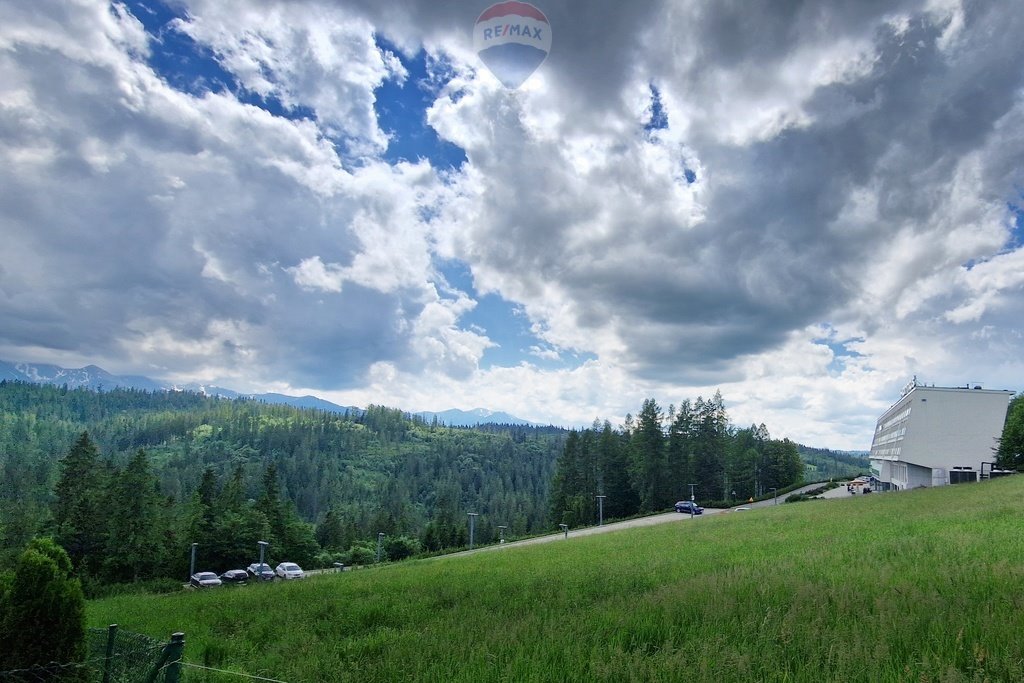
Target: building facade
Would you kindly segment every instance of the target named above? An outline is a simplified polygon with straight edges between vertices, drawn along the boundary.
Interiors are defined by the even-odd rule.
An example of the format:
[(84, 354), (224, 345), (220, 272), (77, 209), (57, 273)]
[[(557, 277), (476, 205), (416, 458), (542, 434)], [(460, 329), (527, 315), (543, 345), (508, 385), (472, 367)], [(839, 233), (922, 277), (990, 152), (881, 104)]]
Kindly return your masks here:
[(991, 469), (1013, 391), (983, 389), (979, 386), (952, 388), (919, 385), (915, 378), (904, 390), (900, 400), (886, 411), (878, 420), (869, 457), (873, 473), (883, 489), (908, 489), (978, 480), (987, 468)]

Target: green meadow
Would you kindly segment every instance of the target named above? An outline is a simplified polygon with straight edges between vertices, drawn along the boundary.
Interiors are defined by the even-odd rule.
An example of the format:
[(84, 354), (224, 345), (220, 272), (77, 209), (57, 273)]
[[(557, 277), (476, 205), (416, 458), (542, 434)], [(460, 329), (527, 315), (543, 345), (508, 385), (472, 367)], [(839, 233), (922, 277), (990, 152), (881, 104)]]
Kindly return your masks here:
[[(122, 596), (89, 603), (90, 627), (118, 623), (124, 629), (163, 638), (175, 631), (186, 632), (186, 662), (294, 683), (326, 681), (1022, 681), (1024, 671), (1024, 475), (980, 484), (784, 505), (496, 551), (418, 561), (317, 577), (296, 583), (234, 587), (161, 596)], [(187, 681), (243, 681), (239, 677), (188, 668)]]

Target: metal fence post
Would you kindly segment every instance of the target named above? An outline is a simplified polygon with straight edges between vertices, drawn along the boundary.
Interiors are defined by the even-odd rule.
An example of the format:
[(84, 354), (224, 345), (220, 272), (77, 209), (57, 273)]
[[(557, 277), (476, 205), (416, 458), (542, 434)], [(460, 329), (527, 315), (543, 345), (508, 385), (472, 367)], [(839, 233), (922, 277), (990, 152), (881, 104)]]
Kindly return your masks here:
[(183, 652), (185, 643), (184, 638), (184, 633), (177, 632), (171, 635), (171, 641), (167, 647), (167, 654), (168, 662), (165, 677), (165, 683), (179, 683), (181, 667), (180, 663), (183, 656)]
[(184, 643), (184, 633), (177, 632), (171, 635), (171, 640), (163, 649), (161, 656), (146, 679), (146, 683), (155, 683), (161, 670), (165, 670), (164, 679), (165, 683), (180, 683), (180, 663), (183, 655)]
[(118, 624), (112, 624), (108, 626), (107, 635), (107, 639), (104, 662), (103, 674), (102, 683), (110, 683), (111, 670), (110, 670), (116, 633), (118, 628)]

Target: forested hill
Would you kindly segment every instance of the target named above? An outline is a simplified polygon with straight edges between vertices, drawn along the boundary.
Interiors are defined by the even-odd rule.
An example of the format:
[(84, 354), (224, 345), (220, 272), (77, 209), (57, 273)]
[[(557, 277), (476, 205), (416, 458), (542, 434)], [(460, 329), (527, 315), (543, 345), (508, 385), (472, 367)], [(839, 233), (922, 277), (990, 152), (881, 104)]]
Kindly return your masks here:
[(828, 478), (834, 478), (851, 477), (870, 472), (870, 463), (867, 452), (859, 451), (841, 451), (798, 445), (799, 454), (807, 467), (807, 479), (820, 480)]
[(270, 464), (275, 465), (281, 500), (293, 502), (299, 518), (315, 525), (330, 517), (330, 546), (342, 550), (356, 543), (376, 538), (378, 532), (424, 540), (429, 547), (460, 542), (451, 529), (465, 527), (466, 512), (477, 512), (477, 542), (497, 536), (497, 525), (507, 525), (510, 536), (546, 529), (546, 503), (555, 463), (564, 441), (565, 430), (512, 425), (472, 429), (451, 429), (425, 423), (394, 409), (372, 406), (359, 416), (240, 400), (217, 399), (186, 392), (149, 392), (119, 389), (100, 393), (16, 382), (0, 382), (0, 549), (20, 548), (32, 535), (49, 530), (61, 460), (85, 430), (111, 471), (125, 467), (142, 448), (162, 497), (177, 508), (179, 544), (188, 543), (187, 516), (195, 514), (197, 493), (207, 469), (212, 471), (212, 486), (220, 491), (236, 480), (250, 504), (266, 494), (263, 480)]

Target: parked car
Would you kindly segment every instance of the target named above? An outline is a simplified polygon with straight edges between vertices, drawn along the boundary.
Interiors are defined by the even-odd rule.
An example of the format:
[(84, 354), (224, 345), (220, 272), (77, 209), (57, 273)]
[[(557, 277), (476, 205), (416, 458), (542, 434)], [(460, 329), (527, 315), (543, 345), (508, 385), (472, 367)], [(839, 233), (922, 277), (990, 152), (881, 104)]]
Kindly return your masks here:
[(219, 586), (223, 583), (216, 573), (212, 572), (197, 572), (190, 577), (190, 585), (197, 588), (206, 588)]
[(249, 577), (247, 570), (241, 569), (232, 569), (221, 574), (220, 578), (223, 583), (238, 584), (242, 584), (246, 583)]
[(676, 512), (698, 515), (703, 513), (704, 508), (697, 505), (691, 501), (679, 501), (674, 505)]
[(275, 570), (277, 576), (283, 579), (300, 579), (305, 577), (303, 570), (297, 564), (285, 562), (278, 565)]
[(247, 571), (250, 576), (254, 578), (267, 581), (272, 580), (275, 578), (274, 570), (267, 564), (254, 563), (248, 566)]

